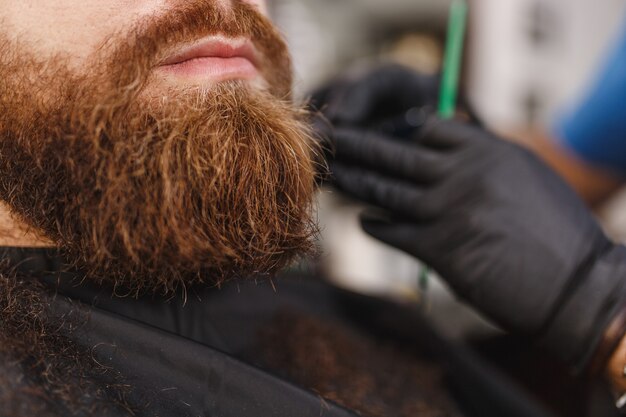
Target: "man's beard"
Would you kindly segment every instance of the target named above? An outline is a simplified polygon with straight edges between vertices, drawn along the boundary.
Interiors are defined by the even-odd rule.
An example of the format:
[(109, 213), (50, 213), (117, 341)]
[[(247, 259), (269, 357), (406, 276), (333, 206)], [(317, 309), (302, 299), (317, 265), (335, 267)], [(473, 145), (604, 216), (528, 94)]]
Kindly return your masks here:
[[(131, 32), (119, 36), (91, 58), (89, 68), (79, 71), (66, 67), (62, 56), (43, 62), (22, 51), (25, 46), (5, 41), (0, 43), (4, 58), (0, 58), (0, 196), (20, 219), (43, 233), (62, 249), (70, 264), (84, 271), (89, 279), (108, 282), (131, 291), (151, 290), (169, 292), (181, 286), (275, 272), (311, 249), (315, 227), (310, 214), (315, 185), (315, 147), (305, 123), (306, 114), (289, 103), (291, 68), (286, 47), (269, 22), (251, 7), (237, 2), (228, 14), (209, 0), (195, 1), (162, 17), (144, 22)], [(251, 38), (264, 57), (259, 69), (268, 83), (268, 92), (254, 89), (241, 82), (226, 82), (207, 89), (163, 90), (149, 88), (155, 83), (153, 70), (168, 47), (217, 33)]]

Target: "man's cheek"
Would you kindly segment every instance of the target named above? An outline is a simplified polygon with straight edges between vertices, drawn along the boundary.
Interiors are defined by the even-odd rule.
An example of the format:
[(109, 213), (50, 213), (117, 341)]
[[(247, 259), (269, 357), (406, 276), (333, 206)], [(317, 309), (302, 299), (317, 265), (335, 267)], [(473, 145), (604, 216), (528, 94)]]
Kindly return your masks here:
[(98, 2), (71, 0), (63, 0), (52, 2), (48, 2), (36, 0), (24, 0), (19, 2), (8, 2), (2, 5), (0, 12), (0, 20), (14, 40), (26, 45), (41, 59), (46, 59), (58, 55), (64, 56), (68, 64), (77, 66), (115, 29), (113, 22), (107, 14), (107, 8)]

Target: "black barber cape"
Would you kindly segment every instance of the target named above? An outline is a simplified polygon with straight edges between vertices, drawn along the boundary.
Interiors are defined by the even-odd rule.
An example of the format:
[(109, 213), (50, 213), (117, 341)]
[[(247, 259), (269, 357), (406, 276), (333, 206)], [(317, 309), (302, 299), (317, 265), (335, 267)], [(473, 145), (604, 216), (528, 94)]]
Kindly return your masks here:
[(292, 275), (269, 282), (240, 281), (228, 284), (219, 289), (211, 288), (190, 290), (185, 301), (180, 297), (164, 300), (154, 296), (137, 298), (116, 298), (103, 289), (77, 283), (60, 273), (62, 262), (53, 250), (2, 248), (0, 254), (23, 273), (40, 279), (56, 291), (55, 309), (69, 308), (70, 302), (85, 305), (89, 312), (89, 319), (83, 329), (75, 335), (78, 344), (91, 347), (95, 360), (119, 371), (133, 387), (131, 398), (147, 406), (136, 415), (168, 417), (357, 417), (356, 412), (338, 406), (303, 387), (297, 386), (238, 358), (248, 349), (252, 337), (278, 310), (287, 308), (361, 328), (409, 346), (417, 345), (434, 353), (433, 357), (447, 372), (450, 391), (454, 396), (459, 413), (450, 416), (538, 417), (547, 415), (500, 376), (464, 349), (446, 342), (426, 323), (416, 309), (346, 292), (312, 278)]

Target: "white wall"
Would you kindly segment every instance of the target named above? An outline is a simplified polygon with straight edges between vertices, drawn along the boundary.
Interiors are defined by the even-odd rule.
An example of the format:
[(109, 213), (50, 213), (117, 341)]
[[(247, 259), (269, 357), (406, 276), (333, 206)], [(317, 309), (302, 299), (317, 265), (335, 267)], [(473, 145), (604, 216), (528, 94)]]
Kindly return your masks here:
[[(529, 115), (524, 103), (531, 94), (535, 94), (539, 100), (538, 123), (549, 124), (558, 111), (581, 95), (605, 54), (622, 21), (626, 19), (626, 1), (619, 0), (471, 0), (472, 16), (469, 55), (469, 74), (468, 87), (473, 103), (488, 122), (501, 128), (508, 128), (526, 124)], [(541, 43), (534, 42), (531, 33), (540, 33)]]

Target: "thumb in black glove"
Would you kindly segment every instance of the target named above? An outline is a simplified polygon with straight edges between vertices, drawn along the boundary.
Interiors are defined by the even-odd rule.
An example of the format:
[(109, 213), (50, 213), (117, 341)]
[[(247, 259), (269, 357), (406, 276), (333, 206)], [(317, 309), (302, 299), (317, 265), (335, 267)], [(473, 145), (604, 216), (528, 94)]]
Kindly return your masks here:
[(393, 221), (363, 220), (363, 226), (369, 234), (421, 259), (436, 269), (450, 284), (457, 294), (506, 328), (537, 338), (567, 361), (581, 367), (585, 364), (609, 324), (625, 305), (626, 263), (626, 248), (614, 245), (607, 239), (586, 207), (566, 184), (530, 152), (476, 127), (453, 121), (432, 120), (428, 123), (415, 141), (403, 141), (377, 133), (351, 128), (336, 128), (334, 135), (336, 158), (330, 165), (337, 186), (351, 195), (389, 211)]

